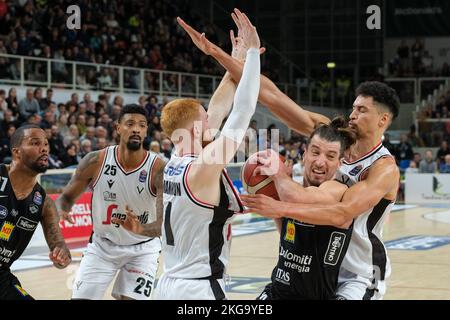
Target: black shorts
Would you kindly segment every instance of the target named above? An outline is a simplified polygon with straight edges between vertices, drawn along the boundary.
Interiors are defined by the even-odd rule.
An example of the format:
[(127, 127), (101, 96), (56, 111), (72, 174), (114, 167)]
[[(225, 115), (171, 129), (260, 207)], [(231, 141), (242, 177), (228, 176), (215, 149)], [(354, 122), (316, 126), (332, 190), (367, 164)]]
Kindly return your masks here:
[(21, 285), (18, 279), (13, 275), (9, 269), (5, 268), (0, 268), (0, 300), (34, 300), (32, 296), (27, 293), (24, 289), (22, 289)]

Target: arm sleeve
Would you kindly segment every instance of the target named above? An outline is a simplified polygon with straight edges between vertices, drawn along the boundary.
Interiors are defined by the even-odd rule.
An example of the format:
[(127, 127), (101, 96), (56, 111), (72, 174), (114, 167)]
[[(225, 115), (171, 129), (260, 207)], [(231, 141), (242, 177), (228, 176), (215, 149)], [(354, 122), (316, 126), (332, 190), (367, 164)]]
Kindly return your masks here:
[(238, 143), (242, 142), (251, 119), (255, 111), (260, 87), (260, 54), (258, 48), (250, 48), (247, 52), (246, 60), (244, 66), (243, 73), (235, 94), (233, 109), (228, 118), (223, 128), (221, 135), (233, 140)]

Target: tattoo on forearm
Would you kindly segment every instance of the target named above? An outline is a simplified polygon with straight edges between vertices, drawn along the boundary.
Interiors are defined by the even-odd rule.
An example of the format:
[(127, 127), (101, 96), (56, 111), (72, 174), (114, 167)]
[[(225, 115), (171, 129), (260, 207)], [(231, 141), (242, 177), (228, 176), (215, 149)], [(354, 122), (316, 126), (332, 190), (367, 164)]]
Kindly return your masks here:
[(163, 178), (164, 166), (162, 166), (155, 172), (154, 181), (154, 185), (157, 191), (156, 204), (156, 221), (152, 223), (143, 226), (143, 235), (150, 237), (159, 237), (161, 234), (161, 229), (163, 217)]
[(42, 225), (46, 241), (51, 251), (56, 247), (59, 247), (67, 250), (67, 248), (59, 226), (59, 219), (56, 208), (55, 204), (51, 198), (47, 196), (45, 200), (43, 210)]

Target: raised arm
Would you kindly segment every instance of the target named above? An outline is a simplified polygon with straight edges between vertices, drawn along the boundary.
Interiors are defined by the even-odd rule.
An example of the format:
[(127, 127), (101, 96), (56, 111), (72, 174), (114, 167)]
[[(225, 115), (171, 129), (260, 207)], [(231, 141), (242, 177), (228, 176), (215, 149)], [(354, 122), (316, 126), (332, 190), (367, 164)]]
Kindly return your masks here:
[[(382, 199), (389, 201), (395, 201), (399, 178), (399, 171), (393, 159), (389, 158), (384, 158), (375, 162), (370, 169), (366, 179), (357, 183), (348, 189), (344, 194), (342, 201), (338, 203), (325, 205), (319, 204), (310, 204), (306, 205), (277, 201), (265, 196), (259, 195), (251, 197), (242, 197), (243, 202), (249, 209), (249, 211), (258, 213), (265, 216), (278, 218), (281, 217), (288, 217), (308, 223), (320, 225), (326, 225), (341, 226), (347, 223), (363, 213), (379, 204)], [(269, 212), (275, 208), (277, 210)]]
[[(230, 161), (234, 156), (244, 138), (251, 119), (255, 111), (259, 89), (260, 67), (260, 54), (259, 49), (260, 43), (256, 28), (247, 20), (242, 36), (249, 48), (246, 54), (246, 58), (243, 77), (239, 83), (234, 99), (234, 107), (225, 124), (219, 137), (203, 149), (197, 160), (194, 161), (188, 174), (191, 186), (195, 190), (204, 189), (209, 184), (205, 183), (205, 179), (214, 180), (219, 179), (223, 169)], [(205, 199), (210, 197), (208, 194)]]
[(50, 250), (49, 257), (52, 262), (53, 262), (54, 266), (61, 269), (66, 267), (71, 261), (71, 255), (69, 250), (67, 247), (61, 232), (59, 224), (59, 217), (56, 208), (55, 204), (52, 199), (48, 196), (46, 196), (43, 209), (43, 216), (41, 221), (45, 238), (48, 246)]
[[(305, 110), (295, 103), (295, 102), (282, 92), (277, 87), (271, 80), (264, 76), (261, 76), (260, 92), (258, 97), (260, 103), (267, 106), (271, 112), (283, 121), (287, 126), (304, 135), (308, 135), (313, 131), (314, 127), (320, 123), (328, 123), (331, 121), (325, 116)], [(178, 22), (189, 35), (196, 46), (206, 54), (213, 56), (230, 74), (236, 82), (241, 79), (243, 71), (243, 64), (229, 55), (220, 48), (206, 39), (204, 44), (201, 41), (203, 35), (198, 32), (178, 17)], [(237, 27), (243, 27), (240, 23)]]
[(56, 207), (61, 219), (66, 220), (73, 224), (74, 222), (69, 213), (76, 200), (86, 190), (89, 185), (98, 175), (101, 168), (102, 162), (105, 156), (105, 150), (98, 151), (95, 151), (88, 154), (80, 161), (75, 173), (56, 201)]

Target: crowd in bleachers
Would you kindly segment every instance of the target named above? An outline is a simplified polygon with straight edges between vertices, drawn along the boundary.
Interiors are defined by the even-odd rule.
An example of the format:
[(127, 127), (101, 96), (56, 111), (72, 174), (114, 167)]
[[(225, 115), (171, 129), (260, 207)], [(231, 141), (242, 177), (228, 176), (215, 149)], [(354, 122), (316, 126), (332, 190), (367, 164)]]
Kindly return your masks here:
[(434, 154), (432, 149), (426, 149), (424, 154), (415, 151), (416, 146), (421, 148), (425, 147), (422, 140), (415, 135), (415, 133), (412, 129), (408, 135), (404, 134), (400, 135), (400, 143), (396, 144), (391, 143), (389, 134), (385, 134), (383, 145), (394, 155), (401, 172), (404, 173), (450, 173), (450, 148), (447, 140), (442, 140), (439, 149)]
[(422, 138), (427, 146), (439, 146), (443, 140), (450, 142), (450, 90), (445, 91), (437, 99), (435, 104), (429, 102), (417, 112), (417, 117), (419, 124), (419, 131)]
[[(192, 16), (187, 2), (177, 2), (177, 7), (169, 1), (158, 0), (152, 1), (136, 1), (114, 0), (103, 1), (83, 0), (76, 2), (82, 13), (81, 30), (69, 30), (66, 26), (67, 16), (65, 10), (74, 1), (62, 0), (38, 0), (36, 1), (1, 1), (4, 7), (0, 12), (0, 53), (4, 53), (87, 62), (164, 70), (171, 70), (210, 74), (217, 74), (220, 70), (213, 60), (197, 52), (191, 41), (177, 25), (175, 18), (180, 13), (197, 28), (204, 31), (215, 41), (213, 27)], [(96, 74), (92, 69), (86, 74), (82, 74), (83, 80), (89, 83), (97, 81), (99, 77), (117, 77), (117, 74)], [(60, 64), (58, 78), (64, 78), (69, 72), (70, 65)], [(11, 73), (14, 66), (9, 68)]]
[(396, 54), (389, 62), (389, 68), (388, 72), (391, 76), (400, 77), (418, 77), (435, 76), (450, 77), (450, 65), (446, 62), (439, 66), (434, 62), (434, 58), (425, 47), (424, 39), (418, 39), (409, 47), (406, 40), (402, 40), (397, 50)]
[[(18, 97), (15, 87), (6, 92), (0, 89), (0, 163), (7, 163), (11, 162), (10, 137), (18, 127), (24, 124), (37, 124), (46, 132), (50, 147), (50, 168), (63, 168), (76, 165), (84, 155), (93, 150), (98, 150), (118, 142), (115, 128), (124, 100), (120, 95), (112, 96), (109, 92), (99, 95), (97, 102), (91, 99), (91, 95), (87, 91), (81, 98), (77, 93), (73, 93), (70, 100), (64, 103), (53, 101), (53, 89), (44, 90), (40, 88), (27, 89), (25, 97)], [(136, 103), (140, 105), (147, 110), (149, 123), (148, 136), (144, 142), (146, 148), (158, 153), (163, 157), (169, 158), (172, 150), (172, 144), (162, 132), (159, 119), (162, 107), (168, 100), (158, 101), (156, 96), (141, 96)]]

